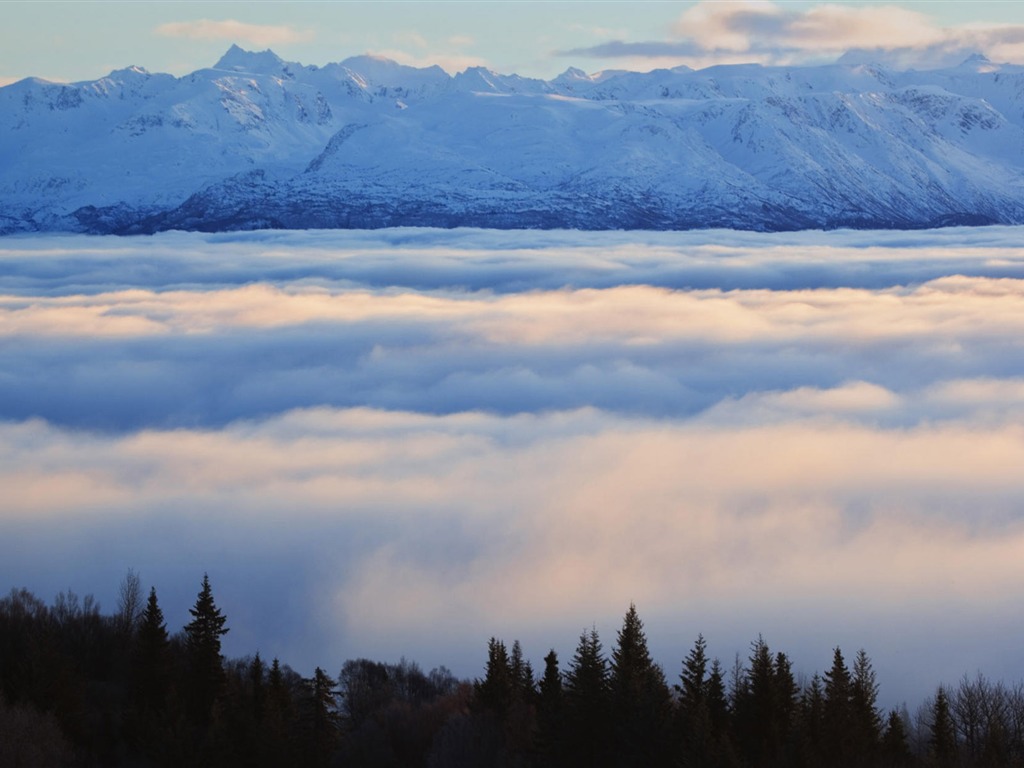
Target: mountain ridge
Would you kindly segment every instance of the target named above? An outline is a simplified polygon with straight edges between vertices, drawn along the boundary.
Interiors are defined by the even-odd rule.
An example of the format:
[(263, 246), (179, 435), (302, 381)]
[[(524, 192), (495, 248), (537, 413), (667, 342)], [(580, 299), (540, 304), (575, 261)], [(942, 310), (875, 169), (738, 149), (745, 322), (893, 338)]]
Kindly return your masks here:
[(971, 57), (958, 67), (921, 72), (892, 70), (869, 62), (869, 52), (851, 53), (835, 64), (810, 67), (727, 66), (593, 73), (571, 68), (547, 82), (473, 67), (451, 76), (439, 67), (417, 68), (366, 54), (318, 67), (285, 61), (270, 50), (251, 52), (234, 45), (214, 65), (179, 78), (130, 65), (96, 80), (65, 84), (27, 79), (0, 88), (0, 233), (47, 231), (130, 234), (175, 229), (213, 231), (238, 229), (414, 226), (603, 229), (685, 229), (719, 227), (754, 230), (854, 228), (922, 228), (952, 224), (1024, 223), (1024, 68)]

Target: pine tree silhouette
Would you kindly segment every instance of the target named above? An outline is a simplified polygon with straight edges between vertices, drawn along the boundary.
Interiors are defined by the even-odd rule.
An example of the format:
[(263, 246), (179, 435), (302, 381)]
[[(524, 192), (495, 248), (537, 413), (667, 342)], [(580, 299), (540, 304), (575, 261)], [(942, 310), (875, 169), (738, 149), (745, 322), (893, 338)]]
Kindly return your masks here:
[(161, 711), (165, 706), (170, 682), (170, 674), (168, 654), (169, 640), (163, 614), (159, 606), (155, 588), (151, 588), (146, 606), (141, 615), (135, 641), (133, 659), (136, 705), (140, 710), (155, 712)]
[(624, 618), (612, 656), (610, 682), (611, 702), (617, 758), (615, 763), (620, 766), (654, 766), (667, 763), (669, 752), (669, 718), (671, 710), (670, 694), (661, 669), (651, 659), (642, 623), (635, 606), (631, 604)]
[(204, 574), (201, 589), (194, 607), (190, 611), (193, 620), (184, 627), (188, 662), (189, 711), (194, 723), (203, 728), (210, 724), (213, 706), (222, 692), (225, 680), (221, 650), (221, 637), (229, 631), (225, 626), (226, 618), (216, 606), (207, 574)]

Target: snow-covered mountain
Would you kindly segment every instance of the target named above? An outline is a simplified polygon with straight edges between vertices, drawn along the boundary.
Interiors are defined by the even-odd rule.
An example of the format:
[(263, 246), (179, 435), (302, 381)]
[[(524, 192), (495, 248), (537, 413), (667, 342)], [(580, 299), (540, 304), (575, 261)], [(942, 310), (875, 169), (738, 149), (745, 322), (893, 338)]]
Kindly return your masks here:
[(29, 79), (0, 88), (0, 232), (51, 230), (130, 233), (176, 228), (200, 230), (413, 225), (498, 227), (647, 228), (731, 227), (762, 230), (846, 227), (923, 227), (960, 223), (1024, 223), (1024, 69), (973, 57), (952, 70), (896, 72), (848, 57), (831, 66), (770, 68), (752, 65), (593, 74), (571, 68), (549, 82), (473, 68), (452, 77), (438, 67), (419, 69), (365, 55), (317, 68), (283, 61), (271, 51), (251, 53), (234, 46), (212, 67), (178, 78), (131, 66), (97, 80), (64, 85)]

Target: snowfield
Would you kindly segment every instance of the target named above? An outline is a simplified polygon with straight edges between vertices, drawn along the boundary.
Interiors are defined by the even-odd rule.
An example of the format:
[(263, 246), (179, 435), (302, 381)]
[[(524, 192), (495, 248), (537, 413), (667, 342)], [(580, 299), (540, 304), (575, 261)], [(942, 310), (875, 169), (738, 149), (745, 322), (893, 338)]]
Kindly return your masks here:
[(233, 46), (213, 67), (179, 78), (129, 66), (98, 80), (61, 85), (28, 78), (0, 89), (0, 232), (53, 231), (124, 234), (176, 229), (211, 231), (271, 228), (366, 228), (416, 226), (606, 230), (733, 227), (758, 231), (833, 228), (909, 228), (1024, 222), (1024, 69), (973, 57), (954, 69), (900, 72), (849, 59), (831, 66), (775, 68), (751, 65), (593, 74), (571, 68), (549, 82), (472, 68), (451, 77), (438, 67), (418, 69), (364, 55), (319, 68), (283, 61), (270, 51), (252, 53)]

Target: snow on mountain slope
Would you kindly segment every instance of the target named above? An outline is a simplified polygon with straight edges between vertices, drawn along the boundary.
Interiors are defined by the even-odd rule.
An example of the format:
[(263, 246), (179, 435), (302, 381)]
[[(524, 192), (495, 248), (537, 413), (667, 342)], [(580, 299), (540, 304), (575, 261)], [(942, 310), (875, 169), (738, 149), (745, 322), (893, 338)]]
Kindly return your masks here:
[(131, 66), (94, 81), (63, 85), (28, 79), (0, 89), (0, 232), (56, 229), (101, 232), (145, 232), (171, 228), (214, 230), (265, 227), (372, 227), (398, 225), (607, 228), (688, 228), (718, 226), (758, 229), (841, 227), (919, 227), (955, 223), (1024, 222), (1024, 69), (973, 58), (951, 70), (900, 73), (854, 59), (824, 67), (776, 68), (749, 65), (588, 74), (572, 68), (548, 83), (473, 67), (453, 77), (437, 67), (418, 69), (367, 55), (320, 67), (285, 62), (270, 51), (253, 53), (234, 46), (212, 67), (178, 79)]

